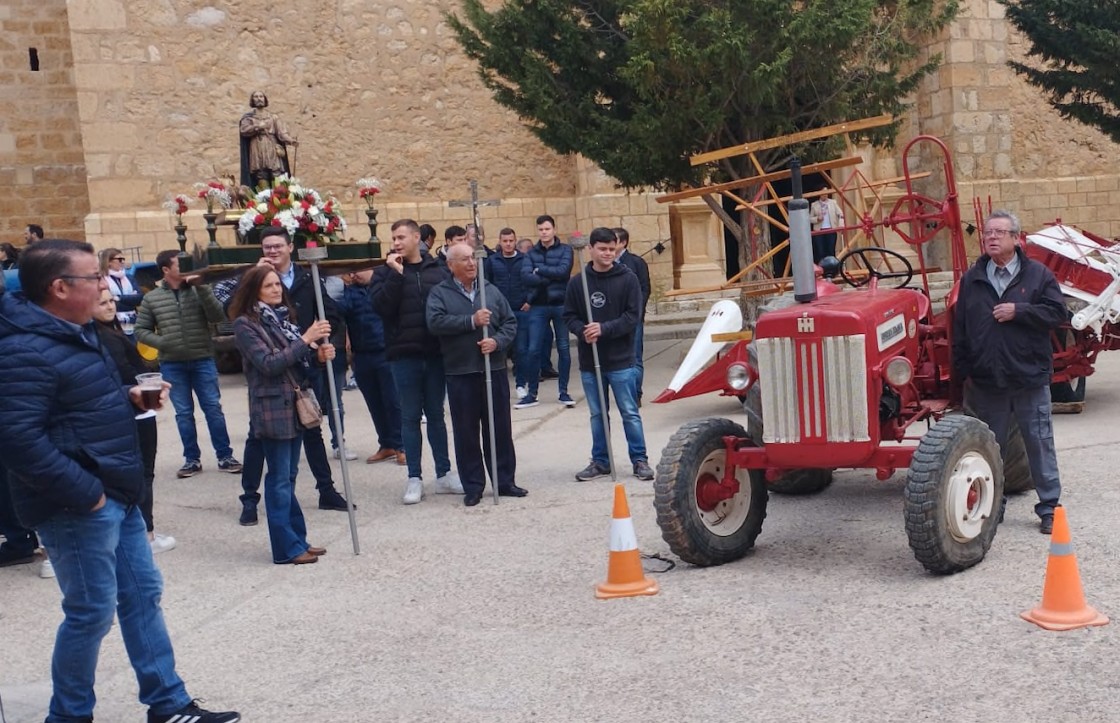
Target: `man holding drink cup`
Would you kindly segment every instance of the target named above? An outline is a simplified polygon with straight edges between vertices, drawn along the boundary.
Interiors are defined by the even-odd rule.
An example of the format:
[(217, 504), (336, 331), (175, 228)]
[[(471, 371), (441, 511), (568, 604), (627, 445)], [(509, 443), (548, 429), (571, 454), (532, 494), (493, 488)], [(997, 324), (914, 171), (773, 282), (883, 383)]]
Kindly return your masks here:
[(172, 647), (159, 604), (162, 586), (139, 505), (144, 483), (135, 417), (136, 411), (162, 407), (170, 385), (161, 380), (151, 408), (155, 384), (147, 382), (148, 404), (140, 386), (124, 386), (114, 364), (100, 346), (90, 319), (105, 285), (91, 245), (76, 241), (44, 240), (21, 256), (21, 296), (0, 295), (0, 373), (6, 381), (5, 394), (0, 396), (0, 455), (9, 469), (13, 504), (21, 523), (35, 530), (50, 556), (63, 597), (64, 618), (57, 633), (52, 671), (52, 696), (47, 721), (92, 719), (95, 700), (93, 688), (100, 645), (116, 613), (126, 650), (138, 677), (140, 700), (149, 707), (148, 722), (163, 723), (177, 718), (206, 723), (233, 723), (241, 719), (238, 713), (212, 713), (197, 707), (175, 670)]

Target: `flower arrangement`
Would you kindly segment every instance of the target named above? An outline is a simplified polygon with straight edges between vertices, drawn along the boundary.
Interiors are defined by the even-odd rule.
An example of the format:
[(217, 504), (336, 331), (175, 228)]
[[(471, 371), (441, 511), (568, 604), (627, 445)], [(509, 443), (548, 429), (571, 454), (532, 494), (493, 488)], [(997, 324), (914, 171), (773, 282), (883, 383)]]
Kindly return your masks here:
[(241, 216), (238, 226), (240, 234), (245, 235), (254, 228), (273, 226), (283, 226), (291, 236), (302, 235), (311, 240), (327, 242), (342, 241), (347, 226), (339, 211), (339, 205), (336, 199), (329, 194), (325, 200), (316, 190), (301, 186), (298, 179), (283, 175), (275, 180), (272, 188), (262, 190), (256, 194), (245, 213)]
[(193, 185), (197, 193), (197, 197), (206, 201), (207, 213), (213, 214), (215, 203), (224, 209), (230, 208), (232, 204), (232, 198), (230, 192), (224, 184), (215, 180), (202, 183), (197, 183)]
[(182, 225), (182, 215), (186, 213), (191, 202), (190, 198), (183, 194), (179, 194), (170, 198), (163, 203), (163, 207), (176, 215), (177, 219), (177, 225)]
[(359, 197), (365, 200), (370, 210), (374, 209), (374, 198), (382, 189), (382, 185), (380, 180), (374, 177), (365, 178), (359, 179), (356, 184), (359, 190)]

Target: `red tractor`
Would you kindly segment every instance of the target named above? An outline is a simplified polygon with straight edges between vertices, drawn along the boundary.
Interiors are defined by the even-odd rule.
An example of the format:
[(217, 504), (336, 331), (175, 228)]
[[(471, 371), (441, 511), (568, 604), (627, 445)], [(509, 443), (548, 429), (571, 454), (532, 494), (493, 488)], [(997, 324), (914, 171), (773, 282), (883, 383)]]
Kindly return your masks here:
[[(943, 229), (949, 233), (955, 277), (958, 281), (967, 263), (949, 151), (939, 139), (923, 135), (910, 143), (903, 154), (904, 165), (916, 143), (930, 144), (944, 155), (946, 200), (938, 202), (914, 192), (906, 169), (906, 192), (883, 223), (916, 248), (922, 289), (907, 287), (915, 272), (905, 257), (881, 247), (855, 248), (840, 259), (840, 276), (856, 290), (814, 298), (807, 221), (802, 234), (797, 232), (800, 191), (796, 174), (794, 200), (790, 202), (791, 251), (794, 263), (795, 297), (805, 301), (759, 315), (746, 356), (726, 364), (728, 384), (744, 398), (748, 427), (719, 417), (689, 421), (672, 436), (658, 463), (655, 490), (657, 521), (673, 553), (695, 565), (716, 565), (738, 559), (752, 547), (761, 530), (771, 486), (788, 493), (812, 493), (826, 488), (837, 468), (873, 468), (881, 481), (906, 468), (904, 526), (916, 558), (934, 573), (956, 573), (982, 561), (997, 531), (1005, 485), (1005, 463), (993, 434), (984, 423), (963, 411), (960, 386), (951, 369), (951, 321), (955, 289), (944, 312), (932, 313), (922, 245)], [(1014, 428), (1005, 454), (1018, 486), (1024, 486), (1025, 459)], [(887, 255), (898, 271), (878, 271)]]

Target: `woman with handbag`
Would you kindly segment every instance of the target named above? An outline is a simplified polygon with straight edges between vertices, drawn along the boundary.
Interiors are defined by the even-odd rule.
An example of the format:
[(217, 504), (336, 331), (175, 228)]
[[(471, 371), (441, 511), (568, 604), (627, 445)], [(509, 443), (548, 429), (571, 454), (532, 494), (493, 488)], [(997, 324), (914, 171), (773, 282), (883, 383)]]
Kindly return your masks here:
[(264, 496), (273, 560), (277, 564), (314, 564), (327, 550), (308, 545), (304, 516), (295, 495), (295, 483), (301, 447), (302, 426), (322, 422), (313, 394), (304, 388), (310, 359), (315, 355), (322, 364), (335, 357), (334, 345), (317, 341), (330, 335), (330, 323), (324, 320), (316, 321), (301, 335), (297, 326), (289, 320), (290, 303), (279, 276), (271, 266), (257, 265), (245, 273), (229, 306), (229, 314), (233, 322), (235, 342), (241, 354), (249, 392), (250, 433), (261, 440), (267, 465)]

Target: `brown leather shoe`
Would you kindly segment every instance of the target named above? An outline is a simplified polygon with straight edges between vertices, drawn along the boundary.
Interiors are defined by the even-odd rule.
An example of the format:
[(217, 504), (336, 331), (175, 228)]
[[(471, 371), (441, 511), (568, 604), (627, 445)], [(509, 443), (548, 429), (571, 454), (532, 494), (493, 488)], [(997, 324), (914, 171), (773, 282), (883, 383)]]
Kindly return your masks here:
[(311, 564), (318, 562), (318, 557), (309, 551), (307, 551), (291, 559), (289, 562), (294, 565)]
[(396, 450), (387, 448), (380, 448), (376, 453), (368, 457), (366, 461), (367, 464), (371, 464), (391, 459), (395, 457), (398, 454)]
[(403, 450), (396, 450), (396, 463), (400, 466), (407, 466), (407, 461), (406, 456)]
[(325, 555), (327, 552), (326, 548), (310, 546), (306, 552), (309, 553), (317, 557)]

